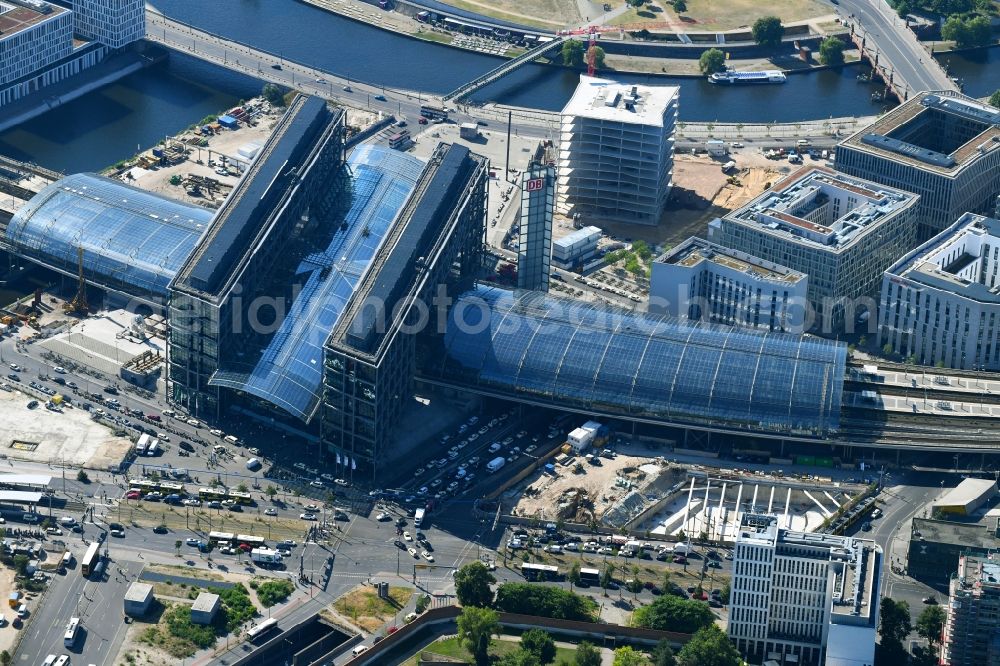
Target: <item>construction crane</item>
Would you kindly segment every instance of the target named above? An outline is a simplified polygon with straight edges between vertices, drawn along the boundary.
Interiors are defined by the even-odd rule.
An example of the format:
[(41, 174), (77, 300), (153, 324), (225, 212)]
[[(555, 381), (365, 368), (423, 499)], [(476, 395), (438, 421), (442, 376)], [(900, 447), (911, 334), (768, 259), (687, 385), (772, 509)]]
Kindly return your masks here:
[(586, 54), (586, 58), (588, 69), (588, 76), (594, 77), (596, 70), (596, 43), (598, 32), (594, 26), (591, 26), (588, 36), (589, 37), (588, 46)]
[(75, 314), (85, 316), (89, 310), (89, 306), (87, 301), (86, 284), (84, 277), (84, 263), (83, 265), (84, 250), (82, 246), (78, 246), (77, 250), (78, 258), (78, 289), (76, 294), (72, 300), (64, 304), (63, 308), (65, 313)]

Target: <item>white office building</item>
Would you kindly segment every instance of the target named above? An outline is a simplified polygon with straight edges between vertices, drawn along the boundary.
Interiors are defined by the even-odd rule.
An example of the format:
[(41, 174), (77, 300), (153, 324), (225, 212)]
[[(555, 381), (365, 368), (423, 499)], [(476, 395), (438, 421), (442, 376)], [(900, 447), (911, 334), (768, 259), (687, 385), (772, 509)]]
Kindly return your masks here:
[(0, 0), (0, 109), (41, 89), (71, 77), (101, 62), (110, 54), (145, 37), (145, 8), (143, 0), (74, 0), (72, 10), (43, 0)]
[(598, 243), (602, 236), (602, 232), (600, 228), (589, 226), (578, 229), (563, 237), (555, 240), (552, 244), (551, 263), (559, 268), (568, 269), (583, 266), (596, 258)]
[(672, 180), (674, 133), (677, 120), (679, 88), (671, 86), (630, 85), (582, 75), (577, 90), (561, 112), (560, 147), (558, 165), (557, 205), (561, 213), (590, 221), (611, 220), (650, 225), (657, 225), (670, 192)]
[(744, 514), (735, 543), (727, 634), (750, 663), (794, 664), (798, 666), (873, 666), (879, 605), (882, 550), (876, 543), (851, 537), (790, 531), (779, 527), (779, 518), (772, 515)]
[(648, 308), (650, 312), (689, 319), (795, 333), (803, 333), (807, 303), (808, 277), (800, 272), (693, 236), (653, 261), (651, 273)]
[(1000, 187), (1000, 110), (956, 92), (947, 91), (917, 95), (841, 142), (836, 152), (836, 169), (845, 173), (918, 194), (920, 198), (915, 221), (918, 225), (917, 241), (926, 240), (948, 227), (964, 212), (990, 214)]
[(145, 2), (141, 0), (73, 0), (73, 8), (75, 27), (77, 33), (87, 39), (96, 41), (112, 49), (118, 49), (145, 37)]
[(996, 371), (1000, 368), (1000, 220), (966, 213), (945, 230), (902, 258), (884, 273), (879, 310), (879, 346), (889, 344), (894, 351), (922, 365), (942, 364), (947, 367)]
[(912, 217), (919, 197), (911, 193), (842, 174), (823, 167), (806, 167), (794, 173), (744, 206), (712, 221), (709, 226), (709, 239), (718, 244), (808, 275), (808, 299), (811, 307), (806, 319), (806, 328), (831, 333), (855, 322), (858, 313), (867, 311), (873, 316), (877, 308), (876, 300), (883, 272), (915, 245)]
[(36, 3), (35, 8), (0, 0), (0, 88), (32, 73), (47, 67), (57, 61), (70, 55), (73, 49), (73, 14), (61, 7), (44, 2)]

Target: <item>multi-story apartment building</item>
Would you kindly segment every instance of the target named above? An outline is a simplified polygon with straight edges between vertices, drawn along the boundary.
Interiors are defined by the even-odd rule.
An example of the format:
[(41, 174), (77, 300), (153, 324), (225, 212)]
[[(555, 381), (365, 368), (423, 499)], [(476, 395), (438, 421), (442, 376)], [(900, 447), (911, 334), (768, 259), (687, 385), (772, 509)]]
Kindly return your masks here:
[(992, 209), (1000, 181), (1000, 110), (955, 92), (947, 91), (917, 95), (841, 142), (837, 149), (835, 165), (838, 171), (921, 195), (914, 222), (918, 225), (917, 241), (927, 240), (949, 226), (964, 212), (988, 214)]
[(0, 108), (43, 88), (68, 78), (103, 61), (107, 55), (145, 37), (145, 3), (141, 0), (73, 0), (72, 9), (42, 0), (0, 0)]
[(801, 666), (872, 666), (874, 659), (882, 561), (881, 548), (873, 542), (844, 536), (789, 531), (778, 526), (779, 517), (771, 515), (744, 514), (735, 543), (729, 610), (728, 635), (751, 663), (761, 663), (772, 658), (779, 663), (795, 663)]
[(519, 223), (517, 275), (517, 284), (519, 288), (541, 291), (548, 291), (552, 250), (552, 226), (554, 210), (555, 170), (552, 166), (533, 162), (523, 174), (521, 186), (521, 201), (519, 215)]
[(946, 367), (995, 371), (1000, 368), (1000, 221), (966, 212), (947, 229), (903, 257), (886, 271), (883, 278), (879, 310), (879, 345), (889, 344), (894, 351), (923, 365), (942, 364)]
[(573, 96), (561, 112), (560, 149), (558, 163), (557, 205), (561, 212), (596, 222), (604, 219), (651, 225), (657, 225), (671, 188), (672, 180), (674, 132), (677, 120), (679, 87), (630, 85), (582, 75), (581, 80)]
[(987, 557), (965, 554), (959, 557), (958, 573), (950, 581), (946, 620), (941, 641), (940, 663), (945, 666), (1000, 666), (1000, 563), (993, 554)]
[(808, 275), (808, 299), (811, 306), (805, 321), (806, 329), (832, 332), (854, 322), (856, 313), (866, 310), (873, 316), (877, 306), (875, 300), (883, 272), (914, 245), (912, 219), (919, 197), (911, 193), (846, 175), (821, 167), (806, 167), (794, 173), (742, 207), (712, 221), (709, 226), (709, 239), (718, 244)]
[(802, 334), (807, 306), (808, 277), (802, 273), (693, 236), (656, 259), (652, 265), (649, 295), (649, 311), (684, 318)]

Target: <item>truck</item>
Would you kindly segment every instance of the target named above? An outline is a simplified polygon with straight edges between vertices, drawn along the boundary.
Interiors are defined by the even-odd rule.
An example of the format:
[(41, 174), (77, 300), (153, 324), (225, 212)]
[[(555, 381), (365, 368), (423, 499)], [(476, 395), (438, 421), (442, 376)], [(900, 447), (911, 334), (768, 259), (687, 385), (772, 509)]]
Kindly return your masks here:
[(424, 507), (416, 509), (414, 516), (414, 527), (418, 528), (422, 526), (426, 513), (426, 509)]
[(506, 459), (502, 456), (498, 456), (490, 461), (487, 465), (488, 472), (494, 473), (503, 467), (506, 463)]
[(252, 549), (250, 554), (252, 563), (267, 567), (276, 565), (282, 563), (282, 557), (278, 551), (262, 547)]
[(145, 455), (146, 448), (148, 447), (150, 440), (150, 434), (143, 433), (138, 439), (135, 445), (135, 451), (137, 456), (141, 456)]

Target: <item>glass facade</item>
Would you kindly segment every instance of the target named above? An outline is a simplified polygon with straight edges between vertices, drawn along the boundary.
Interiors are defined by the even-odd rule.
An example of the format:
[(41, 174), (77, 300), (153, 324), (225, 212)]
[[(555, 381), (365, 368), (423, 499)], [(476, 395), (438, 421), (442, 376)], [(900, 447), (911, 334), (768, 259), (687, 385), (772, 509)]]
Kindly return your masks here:
[(87, 279), (100, 286), (142, 298), (158, 300), (166, 298), (168, 285), (189, 255), (214, 215), (210, 210), (177, 202), (92, 174), (76, 174), (64, 178), (46, 187), (15, 214), (6, 231), (6, 240), (16, 252), (36, 262), (75, 275), (78, 269), (78, 248), (82, 248), (84, 272)]
[(555, 167), (534, 164), (523, 174), (521, 186), (521, 205), (519, 219), (519, 242), (517, 268), (519, 288), (547, 292), (549, 288), (549, 281), (552, 246), (552, 225), (554, 209), (555, 183)]
[(320, 399), (322, 390), (323, 345), (339, 319), (357, 284), (414, 186), (423, 168), (423, 161), (404, 153), (378, 146), (362, 145), (353, 151), (348, 161), (350, 184), (345, 195), (351, 202), (342, 219), (333, 220), (333, 225), (341, 228), (334, 235), (325, 251), (304, 257), (297, 272), (309, 274), (283, 321), (249, 375), (221, 370), (212, 377), (211, 384), (241, 390), (268, 401), (303, 420), (308, 420)]
[(816, 436), (837, 429), (846, 359), (846, 346), (817, 338), (737, 328), (633, 312), (531, 292), (513, 292), (482, 285), (458, 298), (449, 314), (441, 357), (430, 357), (424, 372), (468, 385), (553, 404), (676, 423), (704, 423), (724, 429)]

